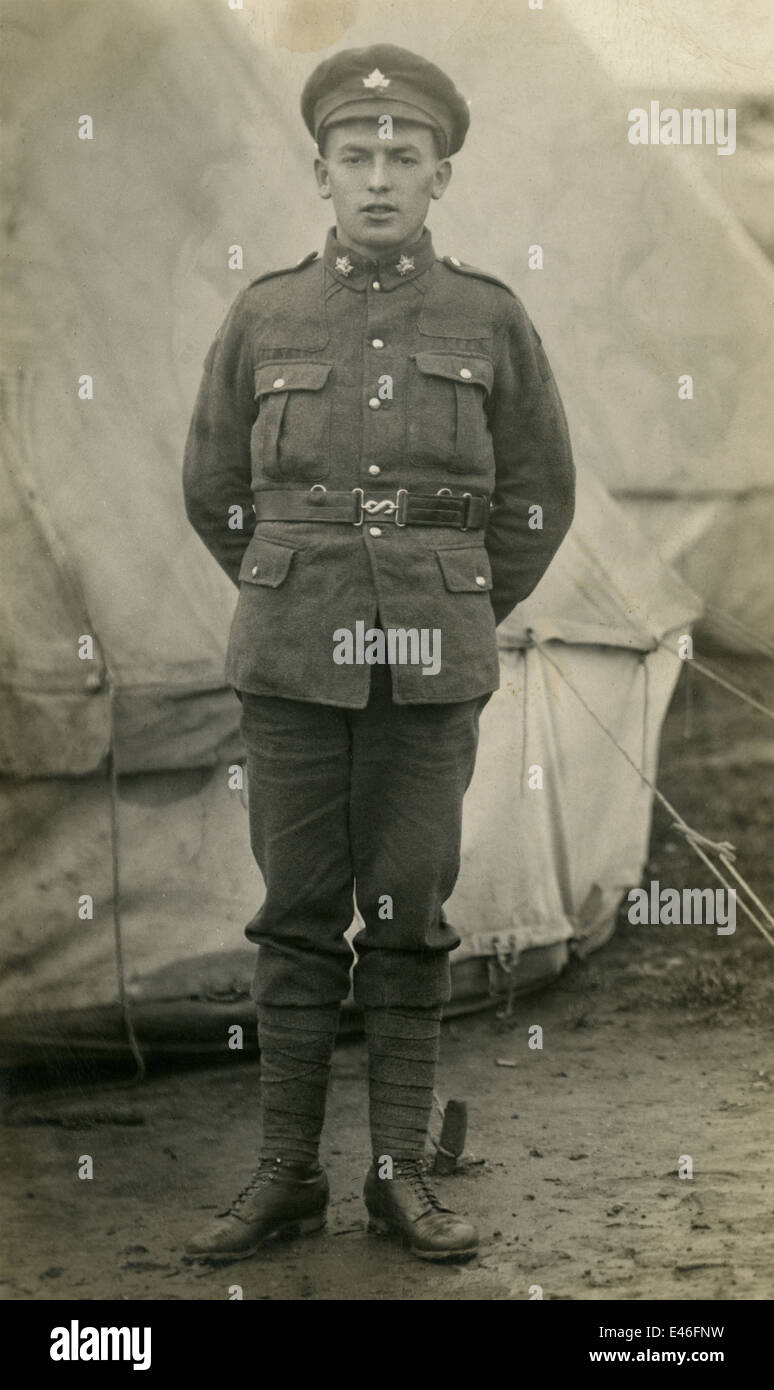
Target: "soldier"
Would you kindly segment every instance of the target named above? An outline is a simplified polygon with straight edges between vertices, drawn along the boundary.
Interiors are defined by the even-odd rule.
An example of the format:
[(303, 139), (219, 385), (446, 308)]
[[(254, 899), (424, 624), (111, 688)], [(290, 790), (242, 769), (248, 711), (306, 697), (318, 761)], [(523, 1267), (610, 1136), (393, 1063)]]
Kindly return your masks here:
[[(207, 357), (186, 447), (183, 487), (189, 521), (239, 590), (225, 673), (241, 700), (248, 775), (251, 845), (265, 882), (266, 899), (245, 932), (260, 947), (254, 984), (260, 1046), (263, 1141), (258, 1168), (230, 1208), (187, 1244), (190, 1258), (247, 1257), (271, 1236), (323, 1227), (329, 1188), (317, 1154), (340, 1006), (348, 992), (353, 954), (345, 938), (356, 902), (364, 924), (354, 939), (353, 999), (365, 1013), (372, 1162), (363, 1191), (372, 1229), (398, 1234), (421, 1259), (467, 1258), (478, 1248), (476, 1228), (443, 1205), (429, 1182), (423, 1159), (433, 1092), (442, 1007), (450, 998), (449, 954), (460, 942), (442, 910), (458, 875), (462, 800), (473, 772), (480, 710), (500, 683), (495, 627), (538, 583), (570, 525), (574, 503), (574, 471), (564, 411), (540, 339), (519, 299), (502, 282), (451, 257), (437, 258), (425, 220), (431, 200), (443, 196), (469, 124), (468, 106), (448, 77), (426, 60), (395, 46), (345, 51), (316, 67), (302, 93), (302, 115), (319, 151), (314, 163), (319, 196), (332, 200), (336, 220), (322, 253), (257, 278), (235, 301)], [(256, 519), (252, 534), (229, 528), (235, 506)], [(441, 652), (433, 666), (421, 656), (426, 633)]]

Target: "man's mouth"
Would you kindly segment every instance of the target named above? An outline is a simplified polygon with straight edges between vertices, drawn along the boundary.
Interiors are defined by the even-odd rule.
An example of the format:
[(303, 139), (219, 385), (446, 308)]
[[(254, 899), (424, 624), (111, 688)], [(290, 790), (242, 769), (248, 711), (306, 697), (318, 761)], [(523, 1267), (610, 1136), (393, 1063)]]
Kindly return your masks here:
[(397, 208), (393, 204), (378, 202), (374, 202), (363, 206), (362, 211), (370, 215), (379, 216), (397, 212)]

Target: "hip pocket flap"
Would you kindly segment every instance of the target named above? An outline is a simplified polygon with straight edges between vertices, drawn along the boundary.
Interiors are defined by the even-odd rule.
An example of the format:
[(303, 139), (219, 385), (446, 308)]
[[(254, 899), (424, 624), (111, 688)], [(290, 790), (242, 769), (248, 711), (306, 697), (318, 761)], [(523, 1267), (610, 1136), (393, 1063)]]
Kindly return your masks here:
[(255, 398), (276, 395), (295, 390), (316, 391), (324, 387), (332, 368), (332, 364), (318, 361), (294, 361), (290, 362), (271, 362), (257, 367), (254, 372)]
[(486, 550), (481, 546), (475, 547), (438, 550), (436, 554), (447, 589), (452, 592), (485, 592), (492, 589), (492, 579), (490, 561)]
[(253, 538), (242, 560), (238, 580), (251, 584), (272, 587), (277, 587), (283, 583), (287, 576), (296, 551), (289, 546), (283, 545), (261, 538)]
[(494, 368), (492, 362), (486, 358), (464, 354), (452, 354), (428, 352), (421, 352), (414, 355), (418, 370), (425, 375), (441, 377), (451, 380), (460, 385), (483, 386), (488, 393), (493, 387)]

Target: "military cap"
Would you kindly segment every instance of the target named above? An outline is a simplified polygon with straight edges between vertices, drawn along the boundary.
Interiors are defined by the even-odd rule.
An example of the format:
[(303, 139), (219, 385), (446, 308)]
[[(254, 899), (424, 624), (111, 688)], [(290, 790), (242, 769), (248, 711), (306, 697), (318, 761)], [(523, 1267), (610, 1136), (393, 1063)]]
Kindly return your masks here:
[(463, 144), (470, 121), (468, 105), (449, 77), (434, 64), (414, 53), (394, 45), (380, 44), (364, 48), (344, 50), (318, 65), (305, 84), (301, 99), (301, 110), (306, 126), (316, 141), (323, 129), (344, 121), (388, 114), (395, 118), (430, 126), (443, 135), (445, 156), (455, 154)]

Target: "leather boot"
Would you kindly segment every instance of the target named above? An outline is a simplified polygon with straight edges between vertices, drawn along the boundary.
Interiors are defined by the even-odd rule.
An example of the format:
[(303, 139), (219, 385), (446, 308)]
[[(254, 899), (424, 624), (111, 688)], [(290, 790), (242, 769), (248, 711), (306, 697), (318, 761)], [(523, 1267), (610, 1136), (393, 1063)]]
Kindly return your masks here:
[(415, 1256), (427, 1260), (468, 1259), (477, 1253), (478, 1233), (474, 1226), (443, 1205), (431, 1186), (423, 1159), (394, 1160), (392, 1179), (379, 1179), (373, 1163), (366, 1176), (364, 1196), (370, 1219), (369, 1230), (382, 1234), (389, 1233), (399, 1234)]
[(221, 1213), (188, 1241), (185, 1248), (187, 1260), (225, 1261), (250, 1257), (268, 1240), (276, 1236), (306, 1234), (320, 1229), (325, 1225), (329, 1191), (328, 1179), (322, 1167), (286, 1163), (278, 1158), (262, 1160), (252, 1177), (229, 1208)]

